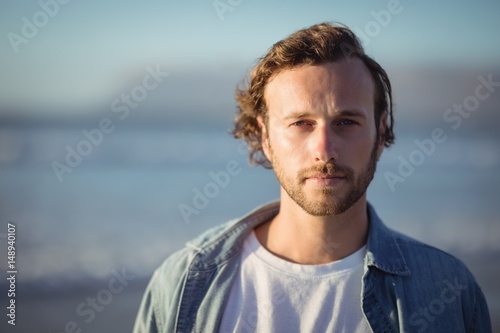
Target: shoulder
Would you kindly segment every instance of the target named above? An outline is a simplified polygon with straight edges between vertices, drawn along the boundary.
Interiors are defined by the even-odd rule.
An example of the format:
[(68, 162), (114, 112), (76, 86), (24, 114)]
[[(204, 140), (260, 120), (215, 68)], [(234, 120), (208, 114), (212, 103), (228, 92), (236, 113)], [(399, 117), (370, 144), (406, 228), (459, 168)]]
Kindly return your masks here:
[(452, 275), (456, 277), (468, 280), (470, 279), (474, 280), (472, 274), (463, 262), (452, 254), (403, 234), (391, 230), (395, 239), (412, 275), (419, 275), (426, 274), (441, 275), (444, 277)]
[[(410, 275), (400, 280), (403, 294), (411, 295), (410, 299), (406, 299), (405, 303), (413, 309), (409, 320), (413, 328), (421, 327), (422, 329), (442, 325), (433, 320), (439, 315), (443, 325), (447, 324), (450, 329), (460, 317), (466, 331), (483, 332), (491, 332), (489, 313), (485, 297), (475, 278), (471, 272), (461, 260), (450, 254), (437, 248), (396, 232), (394, 232), (394, 236), (405, 259)], [(449, 316), (444, 316), (445, 309)], [(443, 326), (442, 331), (447, 328)]]
[(156, 281), (158, 283), (173, 281), (179, 282), (180, 278), (189, 270), (193, 262), (196, 258), (198, 254), (206, 250), (209, 245), (224, 236), (239, 220), (232, 220), (225, 223), (218, 225), (207, 230), (195, 238), (189, 241), (180, 249), (168, 256), (156, 270), (153, 277)]
[(145, 291), (140, 307), (135, 326), (135, 332), (161, 332), (173, 331), (180, 305), (183, 292), (189, 273), (192, 268), (193, 264), (201, 251), (208, 246), (215, 239), (223, 235), (225, 231), (235, 223), (233, 220), (224, 224), (217, 226), (206, 231), (194, 240), (187, 243), (184, 247), (168, 256), (154, 272)]
[[(410, 274), (404, 281), (405, 289), (413, 294), (420, 304), (425, 304), (429, 306), (432, 302), (436, 303), (441, 301), (445, 304), (453, 303), (460, 308), (473, 313), (478, 307), (483, 308), (486, 306), (483, 294), (475, 278), (469, 269), (461, 260), (449, 253), (405, 235), (395, 232), (394, 235), (408, 267)], [(459, 302), (451, 301), (452, 300), (460, 300)]]
[(158, 292), (168, 290), (181, 288), (189, 271), (202, 270), (210, 269), (219, 264), (234, 257), (246, 236), (255, 226), (275, 215), (278, 209), (278, 202), (272, 202), (258, 207), (243, 217), (230, 220), (207, 230), (195, 238), (187, 242), (183, 248), (170, 255), (158, 268), (155, 272), (152, 279), (152, 284), (158, 286)]
[(369, 233), (367, 242), (368, 248), (368, 265), (372, 265), (387, 273), (395, 274), (401, 276), (408, 276), (410, 280), (416, 277), (420, 277), (427, 281), (430, 279), (434, 281), (445, 278), (451, 275), (468, 279), (472, 278), (472, 275), (464, 264), (458, 259), (452, 255), (446, 252), (389, 228), (378, 216), (372, 206), (368, 205), (370, 221)]
[[(473, 275), (462, 261), (449, 253), (388, 228), (377, 215), (373, 207), (369, 205), (370, 227), (366, 260), (366, 264), (371, 268), (369, 278), (365, 279), (366, 285), (379, 304), (385, 304), (400, 308), (401, 313), (406, 313), (412, 332), (420, 326), (419, 332), (431, 327), (433, 332), (452, 331), (483, 332), (490, 332), (488, 308), (483, 294)], [(441, 320), (435, 320), (439, 315)]]

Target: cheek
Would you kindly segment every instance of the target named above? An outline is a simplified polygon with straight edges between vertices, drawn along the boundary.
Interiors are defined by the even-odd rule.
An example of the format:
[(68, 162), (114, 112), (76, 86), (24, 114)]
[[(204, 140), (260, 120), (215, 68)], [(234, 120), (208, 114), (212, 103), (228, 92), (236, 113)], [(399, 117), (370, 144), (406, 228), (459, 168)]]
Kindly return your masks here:
[(287, 178), (294, 177), (300, 169), (304, 167), (304, 163), (307, 159), (304, 155), (307, 149), (303, 147), (303, 143), (299, 143), (291, 137), (279, 132), (275, 132), (270, 135), (270, 144), (272, 160), (271, 161), (275, 167), (275, 171), (278, 171), (282, 176)]
[(375, 135), (366, 134), (354, 135), (347, 138), (339, 138), (337, 144), (335, 148), (338, 155), (338, 162), (342, 164), (347, 165), (355, 169), (360, 168), (365, 165), (370, 158), (372, 153), (375, 142)]
[(292, 159), (297, 156), (307, 151), (307, 140), (304, 140), (304, 138), (300, 138), (296, 135), (293, 135), (293, 133), (282, 130), (276, 130), (270, 134), (270, 145), (274, 154), (275, 155), (288, 160)]

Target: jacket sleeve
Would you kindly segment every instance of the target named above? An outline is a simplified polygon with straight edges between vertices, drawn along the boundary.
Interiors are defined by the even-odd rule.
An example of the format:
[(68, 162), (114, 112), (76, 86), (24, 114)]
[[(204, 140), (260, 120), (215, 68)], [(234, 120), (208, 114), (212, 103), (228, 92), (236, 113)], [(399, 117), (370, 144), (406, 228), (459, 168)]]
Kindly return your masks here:
[(155, 307), (155, 297), (154, 293), (155, 283), (155, 279), (158, 271), (155, 271), (146, 289), (140, 305), (139, 310), (137, 314), (135, 323), (133, 333), (158, 333), (160, 332), (158, 327), (157, 318), (154, 307)]
[(470, 332), (473, 333), (492, 333), (491, 321), (487, 304), (484, 295), (479, 287), (476, 283), (475, 294), (475, 301), (473, 311), (473, 317)]
[(174, 332), (178, 317), (179, 308), (181, 301), (181, 297), (189, 265), (193, 257), (193, 253), (189, 248), (184, 248), (170, 255), (155, 271), (146, 289), (137, 314), (135, 323), (133, 333), (157, 333)]

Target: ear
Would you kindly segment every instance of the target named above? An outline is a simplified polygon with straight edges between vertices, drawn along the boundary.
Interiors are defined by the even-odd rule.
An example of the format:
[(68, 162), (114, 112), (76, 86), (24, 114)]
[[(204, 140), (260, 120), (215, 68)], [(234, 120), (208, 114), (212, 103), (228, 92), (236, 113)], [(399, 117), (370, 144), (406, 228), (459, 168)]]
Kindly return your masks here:
[(378, 143), (377, 160), (379, 160), (385, 147), (385, 135), (387, 127), (387, 112), (385, 111), (381, 116), (380, 118), (378, 132), (378, 139), (377, 137)]
[(259, 127), (261, 131), (261, 138), (262, 148), (265, 155), (268, 160), (271, 161), (271, 158), (269, 140), (267, 130), (263, 117), (261, 115), (257, 116), (257, 120)]

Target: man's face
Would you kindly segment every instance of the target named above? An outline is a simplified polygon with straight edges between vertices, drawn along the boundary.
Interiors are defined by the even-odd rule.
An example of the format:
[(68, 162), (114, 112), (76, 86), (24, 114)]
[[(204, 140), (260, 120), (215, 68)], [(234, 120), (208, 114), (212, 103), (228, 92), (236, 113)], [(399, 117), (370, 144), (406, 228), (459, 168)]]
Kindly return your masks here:
[[(287, 195), (309, 214), (316, 216), (338, 215), (344, 212), (362, 197), (373, 177), (377, 161), (383, 151), (383, 142), (378, 140), (374, 116), (374, 99), (375, 87), (371, 75), (361, 60), (356, 58), (349, 61), (342, 61), (314, 66), (306, 65), (297, 68), (284, 70), (271, 79), (265, 90), (265, 98), (268, 111), (267, 126), (259, 119), (263, 132), (262, 137), (264, 152), (271, 162), (282, 189), (282, 195)], [(382, 115), (379, 128), (381, 134), (385, 129), (385, 117)]]

